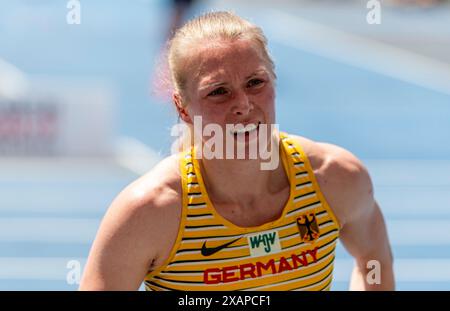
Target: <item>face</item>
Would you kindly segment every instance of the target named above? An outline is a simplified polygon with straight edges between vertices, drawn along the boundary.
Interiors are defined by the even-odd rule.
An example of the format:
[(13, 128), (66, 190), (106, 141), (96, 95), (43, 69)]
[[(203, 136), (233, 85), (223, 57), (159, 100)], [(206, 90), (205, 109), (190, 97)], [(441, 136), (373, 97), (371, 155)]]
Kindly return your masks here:
[(215, 42), (199, 46), (195, 53), (190, 59), (188, 66), (188, 72), (192, 73), (186, 86), (186, 96), (188, 100), (186, 111), (187, 117), (183, 119), (188, 123), (192, 124), (195, 116), (201, 116), (203, 129), (207, 124), (215, 123), (222, 128), (224, 135), (230, 135), (231, 139), (236, 139), (236, 134), (226, 130), (226, 125), (242, 124), (251, 128), (250, 124), (257, 126), (255, 131), (258, 132), (258, 124), (267, 124), (270, 129), (270, 124), (275, 124), (275, 99), (274, 80), (270, 73), (269, 66), (266, 61), (253, 43), (247, 40), (237, 40), (233, 41)]

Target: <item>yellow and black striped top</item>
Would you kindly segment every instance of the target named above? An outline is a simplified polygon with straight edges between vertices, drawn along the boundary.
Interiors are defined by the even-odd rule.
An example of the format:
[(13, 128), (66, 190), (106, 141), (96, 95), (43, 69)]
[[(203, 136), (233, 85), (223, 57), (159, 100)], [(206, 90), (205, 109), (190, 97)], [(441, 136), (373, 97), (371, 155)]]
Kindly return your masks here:
[(180, 163), (183, 191), (183, 203), (181, 223), (176, 241), (168, 258), (161, 267), (149, 273), (144, 280), (146, 290), (205, 290), (278, 290), (329, 290), (331, 285), (336, 242), (339, 234), (339, 224), (321, 192), (309, 162), (299, 143), (281, 131), (281, 159), (290, 181), (290, 197), (280, 216), (277, 220), (255, 227), (239, 227), (221, 216), (214, 208), (207, 194), (200, 171), (199, 164), (192, 149), (181, 154)]

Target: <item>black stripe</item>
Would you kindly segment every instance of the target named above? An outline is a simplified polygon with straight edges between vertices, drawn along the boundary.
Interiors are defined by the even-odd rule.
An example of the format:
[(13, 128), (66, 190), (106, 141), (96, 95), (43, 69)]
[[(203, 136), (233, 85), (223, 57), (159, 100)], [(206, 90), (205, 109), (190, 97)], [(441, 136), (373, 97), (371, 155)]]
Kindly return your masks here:
[(334, 222), (331, 220), (329, 220), (321, 224), (323, 225), (324, 224), (330, 223)]
[(177, 250), (176, 254), (178, 254), (191, 251), (199, 251), (202, 249), (200, 248), (196, 248), (190, 249), (191, 248), (187, 249)]
[(213, 236), (214, 237), (210, 236), (192, 237), (183, 237), (182, 240), (183, 241), (193, 240), (202, 239), (221, 238), (224, 237), (224, 238), (229, 237), (237, 237), (242, 235), (243, 234), (240, 234), (236, 235), (229, 235)]
[(297, 171), (296, 176), (303, 175), (308, 175), (308, 172), (306, 171), (302, 171), (304, 172), (298, 172)]
[(293, 152), (295, 153), (291, 153), (291, 156), (300, 156), (299, 152)]
[[(326, 257), (330, 254), (334, 252), (335, 250), (335, 248), (334, 248), (331, 250), (320, 258), (321, 259), (316, 260), (318, 261)], [(325, 247), (325, 245), (324, 245), (319, 248), (320, 249), (321, 249)], [(332, 242), (333, 242), (338, 238), (336, 238), (331, 241)]]
[(296, 220), (291, 222), (290, 223), (281, 225), (277, 227), (273, 227), (273, 228), (267, 230), (273, 230), (278, 229), (284, 227), (286, 227), (295, 223), (296, 223)]
[[(334, 239), (321, 246), (322, 247), (320, 248), (325, 247), (336, 241), (338, 238), (339, 237), (335, 237)], [(330, 231), (331, 232), (337, 231), (337, 229), (332, 229), (334, 230)]]
[(176, 263), (188, 263), (203, 262), (212, 261), (223, 260), (234, 259), (245, 258), (249, 258), (250, 256), (246, 255), (248, 256), (241, 256), (225, 258), (208, 259), (200, 260), (188, 260), (172, 261), (169, 265)]
[(318, 290), (319, 291), (324, 291), (326, 287), (328, 287), (333, 280), (333, 278), (330, 278), (330, 279), (326, 284), (325, 286)]
[[(306, 278), (306, 276), (310, 276), (312, 275), (320, 272), (324, 270), (334, 263), (335, 259), (335, 256), (332, 256), (332, 258), (329, 263), (325, 265), (325, 266), (318, 270), (309, 274), (305, 275)], [(328, 255), (322, 257), (321, 259), (327, 257), (330, 253), (326, 254)], [(318, 260), (320, 260), (319, 258)]]
[(314, 202), (306, 205), (304, 206), (302, 206), (288, 212), (287, 215), (292, 214), (292, 213), (302, 209), (304, 209), (308, 207), (312, 206), (316, 204), (321, 203), (320, 199), (319, 201)]
[(202, 205), (207, 203), (205, 202), (201, 203), (189, 203), (188, 206), (197, 206)]
[(299, 162), (295, 162), (293, 163), (294, 165), (299, 164), (303, 164), (305, 163), (301, 161)]
[(317, 193), (314, 191), (310, 192), (294, 197), (293, 201), (294, 200), (302, 197), (309, 195)]
[(152, 281), (145, 281), (146, 284), (150, 284), (158, 287), (164, 288), (169, 290), (178, 291), (179, 291), (179, 290), (171, 288), (161, 285), (157, 284)]
[(189, 229), (202, 228), (215, 227), (220, 226), (224, 228), (227, 228), (221, 224), (217, 224), (215, 225), (208, 225), (192, 226), (185, 226), (185, 228)]
[(192, 218), (206, 216), (213, 216), (213, 214), (209, 213), (203, 213), (205, 214), (200, 214), (196, 215), (188, 214), (187, 215), (188, 218)]
[(309, 182), (299, 183), (301, 184), (296, 184), (296, 188), (298, 186), (308, 185), (306, 184), (311, 184), (312, 186), (312, 182), (308, 181)]
[(189, 162), (185, 163), (185, 166), (192, 165), (193, 165), (193, 162)]
[(199, 185), (199, 183), (197, 182), (189, 182), (191, 183), (187, 183), (187, 185)]
[(159, 280), (171, 282), (185, 284), (204, 284), (204, 282), (202, 281), (179, 281), (175, 280), (167, 279), (157, 276), (155, 276), (155, 279), (159, 279)]
[(179, 274), (196, 273), (201, 273), (199, 272), (203, 273), (205, 271), (203, 270), (192, 270), (176, 271), (168, 270), (166, 271), (160, 271), (163, 273), (170, 273)]
[(323, 214), (328, 212), (325, 210), (324, 211), (317, 213), (316, 212), (316, 216), (322, 215)]
[[(291, 289), (292, 290), (300, 289), (303, 288), (313, 286), (321, 282), (327, 278), (332, 274), (333, 270), (333, 268), (327, 275), (318, 281), (314, 283), (298, 287)], [(334, 259), (333, 260), (334, 262)]]
[[(339, 230), (335, 229), (333, 229), (329, 231), (324, 233), (325, 234), (320, 235), (320, 237), (318, 238), (326, 236), (331, 233)], [(285, 248), (283, 248), (283, 250), (294, 246), (299, 246), (303, 244), (305, 244), (305, 242), (301, 241), (303, 242), (300, 242), (296, 244), (289, 246)], [(284, 238), (295, 235), (299, 234), (300, 233), (296, 232), (295, 233), (288, 235), (284, 237), (282, 238)]]
[(145, 286), (145, 290), (148, 291), (163, 291), (163, 289), (161, 287), (154, 284), (150, 284), (150, 281), (144, 281)]
[(203, 193), (201, 192), (189, 192), (186, 194), (191, 195), (200, 195)]

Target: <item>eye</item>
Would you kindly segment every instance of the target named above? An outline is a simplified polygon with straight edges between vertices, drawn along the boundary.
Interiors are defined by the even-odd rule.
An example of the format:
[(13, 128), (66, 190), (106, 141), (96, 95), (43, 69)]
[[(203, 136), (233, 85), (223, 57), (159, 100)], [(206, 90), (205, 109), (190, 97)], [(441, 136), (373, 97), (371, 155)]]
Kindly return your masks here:
[(208, 96), (217, 96), (224, 95), (228, 92), (227, 91), (224, 87), (219, 87), (221, 88), (218, 88), (208, 94)]
[(259, 85), (264, 82), (263, 80), (259, 79), (252, 79), (248, 81), (247, 86), (248, 87), (250, 88), (255, 86)]

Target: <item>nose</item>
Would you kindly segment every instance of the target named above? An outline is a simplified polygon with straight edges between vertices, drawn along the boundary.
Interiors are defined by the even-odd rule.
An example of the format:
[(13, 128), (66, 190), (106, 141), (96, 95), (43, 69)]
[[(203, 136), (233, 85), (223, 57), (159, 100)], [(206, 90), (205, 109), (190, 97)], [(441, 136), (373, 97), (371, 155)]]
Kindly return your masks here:
[(235, 93), (235, 97), (233, 109), (233, 113), (237, 115), (247, 115), (253, 108), (253, 104), (251, 103), (250, 99), (245, 92), (240, 92), (236, 94)]

